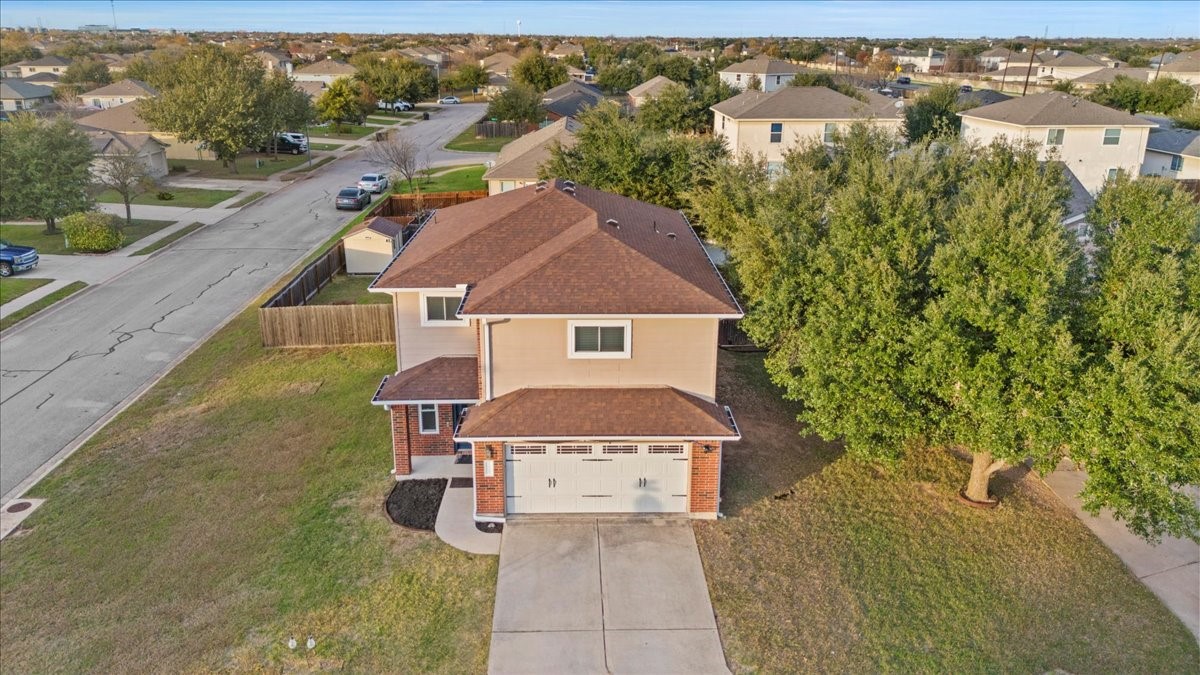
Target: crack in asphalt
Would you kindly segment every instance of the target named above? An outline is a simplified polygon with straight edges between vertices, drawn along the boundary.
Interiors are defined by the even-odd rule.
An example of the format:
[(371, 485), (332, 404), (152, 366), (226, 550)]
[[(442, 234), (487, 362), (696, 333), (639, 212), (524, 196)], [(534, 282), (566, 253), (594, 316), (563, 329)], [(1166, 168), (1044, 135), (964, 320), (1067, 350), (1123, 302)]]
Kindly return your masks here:
[(35, 405), (35, 410), (38, 410), (46, 403), (52, 398), (53, 398), (55, 394), (53, 392), (48, 394), (46, 398), (40, 403), (36, 407)]

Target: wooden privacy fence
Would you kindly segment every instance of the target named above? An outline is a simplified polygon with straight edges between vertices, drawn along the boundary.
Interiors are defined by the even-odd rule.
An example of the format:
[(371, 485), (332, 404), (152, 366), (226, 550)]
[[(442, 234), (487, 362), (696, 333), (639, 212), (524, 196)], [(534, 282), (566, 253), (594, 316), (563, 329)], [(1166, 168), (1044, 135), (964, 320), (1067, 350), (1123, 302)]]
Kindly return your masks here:
[(290, 307), (260, 308), (260, 328), (264, 347), (315, 347), (336, 345), (390, 343), (395, 342), (395, 329), (392, 304), (339, 305), (319, 305)]
[(528, 132), (537, 130), (538, 125), (519, 122), (482, 121), (475, 124), (475, 138), (518, 137)]
[(723, 319), (719, 321), (718, 340), (718, 347), (732, 351), (751, 352), (767, 351), (755, 345), (750, 338), (740, 327), (738, 319)]
[(443, 208), (487, 197), (489, 193), (485, 190), (473, 191), (442, 192), (419, 194), (390, 195), (387, 201), (371, 213), (374, 215), (392, 217), (411, 216), (420, 212)]
[(345, 269), (345, 257), (343, 245), (340, 240), (325, 253), (307, 266), (282, 289), (262, 305), (261, 309), (302, 306), (322, 288), (329, 283), (336, 274)]

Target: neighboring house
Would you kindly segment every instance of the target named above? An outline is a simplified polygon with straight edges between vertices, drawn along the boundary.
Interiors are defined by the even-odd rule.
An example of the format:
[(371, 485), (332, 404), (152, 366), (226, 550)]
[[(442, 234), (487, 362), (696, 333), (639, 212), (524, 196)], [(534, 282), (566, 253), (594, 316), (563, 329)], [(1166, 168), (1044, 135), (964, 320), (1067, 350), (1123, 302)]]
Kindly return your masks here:
[(570, 148), (576, 141), (575, 134), (582, 125), (571, 117), (564, 117), (549, 125), (524, 135), (508, 143), (502, 147), (495, 162), (483, 175), (483, 180), (487, 181), (489, 196), (535, 184), (539, 181), (538, 170), (551, 156), (551, 149), (557, 145)]
[(585, 53), (583, 46), (565, 42), (558, 45), (547, 53), (548, 57), (556, 61), (565, 58), (576, 55), (583, 57)]
[(960, 93), (957, 98), (957, 103), (960, 109), (978, 107), (1010, 100), (1012, 96), (994, 90), (986, 89), (976, 89), (970, 92)]
[(994, 47), (978, 54), (976, 57), (976, 61), (983, 70), (988, 71), (997, 70), (1005, 67), (1010, 63), (1015, 62), (1019, 62), (1021, 57), (1020, 53), (1011, 50), (1003, 47)]
[(602, 91), (595, 86), (574, 80), (570, 80), (545, 92), (542, 98), (543, 106), (550, 120), (556, 120), (566, 117), (576, 117), (587, 108), (595, 107), (605, 100)]
[(166, 158), (171, 159), (215, 159), (215, 155), (210, 151), (204, 150), (201, 142), (180, 142), (174, 134), (154, 129), (140, 117), (137, 111), (139, 103), (135, 101), (103, 110), (77, 119), (76, 123), (86, 131), (108, 131), (120, 133), (131, 139), (147, 136), (152, 136), (166, 146)]
[(1157, 70), (1160, 77), (1170, 77), (1192, 85), (1200, 85), (1200, 50), (1177, 54), (1170, 62), (1163, 65)]
[(1151, 129), (1147, 143), (1145, 157), (1141, 167), (1141, 174), (1156, 175), (1183, 180), (1200, 180), (1200, 131), (1177, 128), (1167, 129)]
[(798, 67), (788, 62), (772, 59), (766, 55), (761, 55), (752, 59), (729, 65), (719, 71), (719, 79), (734, 88), (744, 90), (753, 78), (757, 77), (760, 89), (765, 92), (771, 92), (787, 86), (799, 71)]
[(152, 98), (158, 95), (158, 91), (143, 81), (132, 79), (125, 79), (84, 93), (79, 96), (81, 102), (85, 105), (105, 109), (146, 98)]
[(322, 95), (326, 87), (325, 83), (321, 81), (293, 81), (294, 87), (307, 95), (310, 99), (314, 101)]
[(498, 52), (480, 60), (480, 64), (487, 72), (505, 76), (509, 76), (512, 68), (520, 60), (515, 56), (506, 52)]
[(7, 79), (11, 78), (20, 80), (21, 74), (20, 62), (15, 62), (7, 65), (0, 66), (0, 79)]
[(916, 73), (927, 73), (940, 72), (944, 69), (946, 56), (944, 52), (929, 48), (924, 51), (911, 50), (900, 47), (883, 50), (902, 71)]
[(745, 92), (710, 107), (714, 114), (714, 133), (722, 139), (735, 158), (747, 153), (764, 157), (771, 169), (781, 165), (785, 153), (801, 142), (814, 139), (827, 143), (832, 142), (835, 135), (856, 121), (869, 120), (882, 126), (898, 129), (903, 119), (902, 109), (894, 106), (898, 101), (877, 94), (867, 103), (825, 87), (796, 87), (790, 86), (768, 93), (755, 90)]
[(252, 52), (252, 56), (258, 58), (268, 72), (278, 71), (288, 75), (292, 75), (294, 66), (290, 55), (286, 52), (278, 49), (268, 48), (264, 48)]
[(424, 62), (431, 67), (443, 68), (450, 65), (450, 56), (449, 52), (433, 46), (417, 46), (400, 50), (400, 54), (419, 62)]
[(567, 74), (570, 79), (582, 82), (590, 82), (594, 76), (587, 71), (568, 65), (567, 68)]
[(0, 110), (7, 112), (35, 109), (53, 102), (54, 98), (52, 87), (11, 79), (0, 80)]
[(20, 62), (14, 65), (19, 66), (20, 70), (20, 77), (25, 78), (42, 73), (47, 73), (60, 76), (66, 71), (67, 67), (71, 64), (71, 60), (55, 55), (48, 55), (37, 59)]
[(643, 104), (649, 99), (654, 98), (661, 94), (663, 90), (669, 86), (679, 84), (663, 75), (658, 75), (629, 90), (627, 93), (632, 107), (637, 108)]
[(701, 519), (719, 516), (722, 444), (741, 439), (731, 411), (716, 401), (717, 334), (720, 320), (741, 318), (741, 309), (680, 212), (557, 180), (438, 210), (371, 285), (371, 291), (392, 294), (396, 321), (398, 372), (384, 378), (371, 401), (389, 410), (395, 475), (409, 475), (423, 455), (453, 455), (459, 443), (472, 453), (475, 522), (499, 522), (530, 513), (678, 513)]
[(320, 82), (327, 86), (339, 79), (354, 76), (357, 70), (354, 66), (345, 62), (333, 59), (325, 59), (293, 70), (293, 79), (302, 82)]
[(96, 156), (92, 164), (91, 170), (94, 175), (104, 175), (107, 166), (105, 158), (117, 155), (133, 154), (141, 161), (149, 177), (156, 180), (166, 177), (169, 169), (166, 154), (167, 145), (151, 135), (144, 134), (130, 135), (108, 131), (93, 130), (86, 133), (91, 141), (93, 150)]
[(1082, 76), (1110, 67), (1111, 65), (1099, 59), (1069, 51), (1054, 51), (1052, 57), (1042, 62), (1038, 69), (1038, 78), (1044, 80), (1074, 80)]
[(378, 275), (399, 252), (405, 223), (379, 216), (364, 221), (342, 238), (347, 274), (363, 274)]
[(1014, 99), (960, 112), (962, 137), (984, 144), (1003, 137), (1011, 141), (1030, 141), (1038, 146), (1041, 160), (1060, 160), (1088, 191), (1096, 193), (1119, 168), (1135, 176), (1140, 172), (1147, 144), (1149, 130), (1157, 125), (1153, 122), (1064, 93), (1054, 91)]
[(22, 81), (33, 84), (39, 84), (53, 86), (57, 84), (61, 78), (62, 75), (48, 72), (40, 72), (21, 79)]
[(1150, 79), (1152, 71), (1143, 68), (1117, 67), (1108, 67), (1085, 74), (1070, 80), (1076, 89), (1083, 91), (1091, 91), (1103, 84), (1110, 84), (1118, 77), (1127, 77), (1134, 80), (1145, 82)]
[(484, 93), (487, 98), (492, 98), (507, 90), (511, 86), (511, 82), (510, 78), (504, 75), (488, 72), (488, 82), (484, 89)]

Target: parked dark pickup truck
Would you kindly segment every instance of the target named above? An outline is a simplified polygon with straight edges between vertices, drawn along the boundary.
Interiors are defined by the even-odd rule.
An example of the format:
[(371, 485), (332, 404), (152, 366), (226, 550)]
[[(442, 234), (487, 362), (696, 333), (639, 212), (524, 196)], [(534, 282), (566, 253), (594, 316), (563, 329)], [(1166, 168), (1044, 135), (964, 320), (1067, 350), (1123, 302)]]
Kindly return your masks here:
[(39, 261), (39, 256), (35, 248), (24, 246), (18, 246), (4, 240), (0, 240), (0, 277), (8, 277), (15, 273), (35, 268)]

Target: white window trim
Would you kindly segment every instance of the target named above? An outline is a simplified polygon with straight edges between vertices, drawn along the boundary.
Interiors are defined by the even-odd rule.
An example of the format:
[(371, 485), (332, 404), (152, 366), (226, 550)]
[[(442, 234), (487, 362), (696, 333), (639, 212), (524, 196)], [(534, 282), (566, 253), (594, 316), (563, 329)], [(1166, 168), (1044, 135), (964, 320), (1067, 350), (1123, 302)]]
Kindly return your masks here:
[[(569, 359), (630, 359), (632, 338), (631, 325), (631, 320), (567, 320), (567, 355)], [(624, 328), (624, 350), (620, 352), (575, 352), (575, 328), (577, 327), (606, 327), (619, 326)]]
[[(418, 405), (418, 421), (419, 433), (423, 435), (437, 435), (440, 431), (440, 416), (437, 404), (429, 404), (423, 403)], [(433, 430), (427, 430), (424, 425), (424, 420), (423, 415), (430, 406), (433, 410), (435, 423)]]
[(443, 292), (431, 291), (428, 292), (424, 291), (420, 292), (419, 297), (420, 326), (424, 327), (461, 327), (469, 325), (469, 319), (428, 320), (427, 315), (427, 309), (426, 298), (431, 297), (459, 297), (461, 302), (461, 298), (466, 296), (464, 291), (448, 290)]
[[(1118, 127), (1119, 128), (1105, 128), (1102, 134), (1102, 146), (1119, 146), (1122, 135), (1122, 129)], [(1116, 131), (1117, 133), (1115, 143), (1108, 143), (1108, 131)]]
[[(1050, 147), (1060, 147), (1064, 145), (1065, 141), (1065, 129), (1061, 128), (1048, 128), (1045, 144)], [(1052, 136), (1055, 132), (1061, 132), (1059, 142), (1055, 143), (1051, 141)]]

